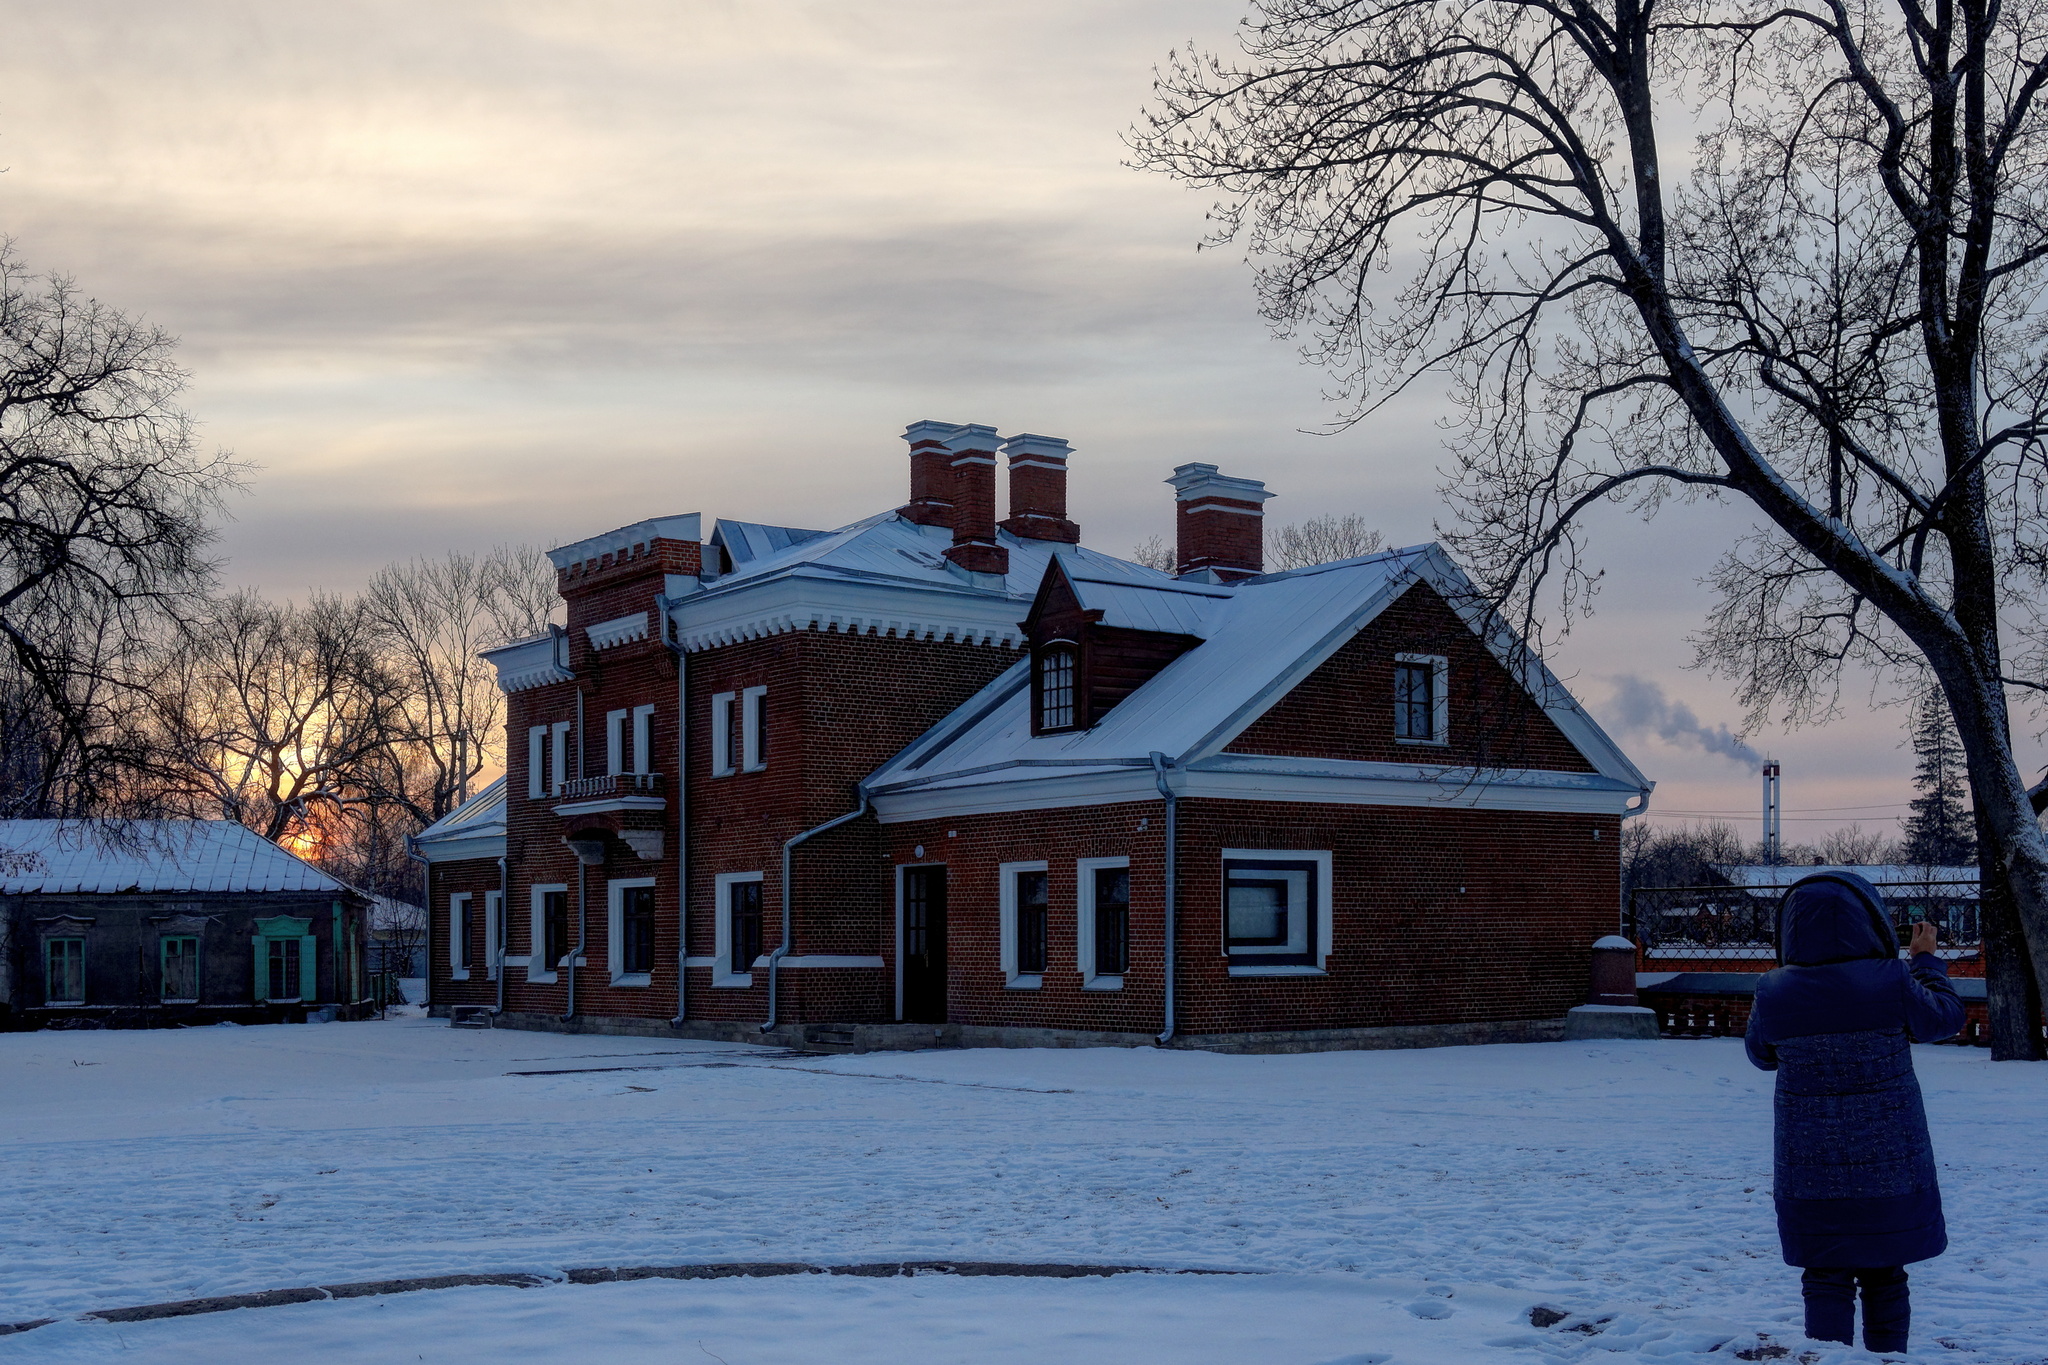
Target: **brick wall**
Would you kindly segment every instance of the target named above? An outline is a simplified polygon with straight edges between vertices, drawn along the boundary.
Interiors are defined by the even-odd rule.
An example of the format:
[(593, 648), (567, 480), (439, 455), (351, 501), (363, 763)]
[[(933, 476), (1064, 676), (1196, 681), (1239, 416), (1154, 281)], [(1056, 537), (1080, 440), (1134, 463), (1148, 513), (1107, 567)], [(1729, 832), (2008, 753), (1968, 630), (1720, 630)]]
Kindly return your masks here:
[[(1594, 769), (1434, 590), (1417, 583), (1230, 744), (1229, 752), (1409, 763), (1434, 762), (1586, 772)], [(1395, 655), (1402, 653), (1442, 656), (1448, 660), (1449, 735), (1445, 746), (1406, 745), (1395, 740), (1393, 708)]]
[[(1618, 816), (1185, 800), (1180, 805), (1179, 1031), (1193, 1034), (1558, 1018), (1587, 997), (1591, 941), (1614, 930), (1619, 889)], [(1149, 802), (1061, 811), (960, 817), (883, 826), (892, 896), (895, 864), (942, 863), (948, 867), (949, 1020), (960, 1024), (1157, 1031), (1163, 1006), (1163, 804)], [(1222, 946), (1222, 848), (1328, 851), (1333, 854), (1333, 934), (1327, 976), (1231, 977)], [(1076, 858), (1125, 855), (1131, 858), (1131, 967), (1121, 993), (1083, 991), (1076, 956)], [(1040, 859), (1049, 862), (1048, 968), (1037, 990), (1005, 989), (999, 958), (998, 865)]]

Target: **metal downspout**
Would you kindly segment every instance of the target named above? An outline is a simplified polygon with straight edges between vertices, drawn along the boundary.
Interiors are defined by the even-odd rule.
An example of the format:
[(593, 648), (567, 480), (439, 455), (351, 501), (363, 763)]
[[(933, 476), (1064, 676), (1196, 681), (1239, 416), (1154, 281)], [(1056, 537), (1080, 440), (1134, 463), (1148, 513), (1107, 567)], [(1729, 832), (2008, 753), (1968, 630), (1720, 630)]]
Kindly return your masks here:
[[(494, 1016), (504, 1013), (506, 970), (501, 944), (509, 938), (508, 912), (509, 896), (507, 858), (502, 856), (497, 859), (500, 877), (498, 916), (494, 927), (493, 942), (487, 945), (487, 952), (494, 954), (493, 969), (497, 984)], [(509, 810), (509, 790), (507, 805)]]
[(1177, 969), (1176, 940), (1177, 916), (1177, 797), (1168, 784), (1167, 772), (1170, 765), (1163, 753), (1154, 750), (1149, 757), (1155, 773), (1156, 785), (1165, 803), (1164, 914), (1164, 1026), (1155, 1041), (1163, 1046), (1172, 1040), (1177, 1029), (1175, 988)]
[(793, 852), (796, 845), (859, 817), (867, 812), (869, 805), (868, 793), (862, 789), (858, 806), (853, 810), (794, 836), (783, 844), (781, 871), (782, 879), (782, 939), (769, 956), (769, 997), (768, 1018), (760, 1027), (761, 1033), (769, 1032), (777, 1026), (778, 1010), (778, 969), (782, 958), (788, 955), (793, 943)]
[(680, 644), (671, 638), (669, 612), (674, 600), (657, 594), (656, 606), (660, 637), (664, 645), (674, 654), (677, 668), (677, 763), (673, 787), (676, 814), (677, 844), (676, 862), (678, 881), (677, 1011), (669, 1021), (670, 1027), (680, 1027), (687, 1017), (688, 879), (688, 837), (686, 796), (687, 752), (686, 655)]
[[(587, 926), (587, 885), (588, 867), (578, 855), (577, 909), (578, 931), (576, 943), (568, 955), (566, 1012), (558, 1018), (565, 1023), (571, 1022), (576, 1015), (576, 970), (584, 954)], [(575, 718), (575, 765), (577, 779), (582, 778), (585, 764), (584, 741), (584, 693), (579, 685), (576, 695)]]
[[(423, 899), (426, 903), (427, 922), (426, 927), (426, 959), (423, 978), (424, 997), (422, 1004), (431, 1014), (433, 970), (432, 963), (433, 923), (431, 879), (431, 864), (417, 852), (415, 835), (405, 835), (405, 849), (408, 857), (420, 864), (423, 870)], [(388, 975), (388, 953), (384, 959)]]

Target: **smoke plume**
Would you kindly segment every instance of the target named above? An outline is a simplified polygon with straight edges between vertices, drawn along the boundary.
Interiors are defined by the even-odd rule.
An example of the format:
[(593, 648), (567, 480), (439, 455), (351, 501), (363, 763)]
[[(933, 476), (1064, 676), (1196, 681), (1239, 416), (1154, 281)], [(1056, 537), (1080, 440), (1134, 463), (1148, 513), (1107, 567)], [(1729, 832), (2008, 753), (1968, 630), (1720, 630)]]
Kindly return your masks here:
[(1652, 734), (1675, 746), (1696, 748), (1753, 767), (1761, 763), (1761, 756), (1725, 725), (1709, 726), (1701, 722), (1685, 703), (1669, 699), (1657, 683), (1627, 674), (1614, 677), (1614, 690), (1607, 709), (1615, 728), (1622, 734)]

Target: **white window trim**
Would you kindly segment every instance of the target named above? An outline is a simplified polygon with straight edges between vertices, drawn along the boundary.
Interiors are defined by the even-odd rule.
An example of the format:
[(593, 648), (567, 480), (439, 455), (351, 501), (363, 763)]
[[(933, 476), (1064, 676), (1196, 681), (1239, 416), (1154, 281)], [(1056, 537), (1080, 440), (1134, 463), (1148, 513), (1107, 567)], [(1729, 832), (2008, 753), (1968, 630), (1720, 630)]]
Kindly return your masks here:
[(546, 781), (548, 761), (548, 740), (549, 728), (545, 725), (528, 727), (528, 781), (527, 792), (529, 799), (540, 800), (548, 794)]
[[(1217, 870), (1221, 882), (1226, 863), (1238, 860), (1260, 860), (1314, 862), (1318, 868), (1317, 944), (1315, 964), (1257, 965), (1232, 958), (1228, 971), (1232, 977), (1326, 975), (1332, 946), (1334, 914), (1333, 854), (1328, 851), (1292, 849), (1245, 849), (1227, 848), (1222, 850)], [(1228, 957), (1227, 902), (1225, 908), (1226, 923), (1223, 950)]]
[(653, 745), (653, 718), (657, 708), (652, 704), (643, 704), (632, 709), (632, 765), (630, 771), (637, 774), (645, 774), (652, 771)]
[(731, 738), (734, 703), (738, 693), (727, 691), (713, 694), (710, 700), (711, 730), (710, 758), (713, 778), (733, 775), (735, 770), (732, 763)]
[(454, 893), (449, 896), (449, 923), (448, 952), (451, 980), (468, 980), (471, 972), (463, 964), (466, 930), (466, 921), (472, 899), (471, 893)]
[(626, 987), (646, 987), (651, 985), (651, 972), (626, 973), (623, 968), (623, 917), (624, 891), (630, 888), (654, 888), (658, 882), (652, 877), (610, 880), (607, 887), (607, 959), (611, 985)]
[(562, 892), (566, 897), (569, 887), (564, 884), (535, 884), (530, 887), (529, 918), (530, 952), (527, 959), (526, 982), (540, 984), (554, 984), (557, 980), (557, 963), (548, 963), (545, 953), (544, 896), (551, 892)]
[[(42, 940), (42, 956), (41, 969), (44, 975), (45, 1003), (52, 1006), (72, 1006), (85, 1004), (86, 984), (86, 965), (84, 935), (72, 933), (60, 933), (45, 936)], [(77, 999), (48, 999), (49, 944), (54, 941), (72, 941), (80, 941), (80, 970), (79, 979), (80, 993)]]
[(1449, 740), (1448, 672), (1449, 662), (1446, 656), (1405, 653), (1395, 655), (1397, 664), (1426, 664), (1432, 666), (1432, 734), (1429, 738), (1396, 737), (1396, 743), (1409, 745), (1446, 746)]
[(496, 980), (500, 976), (505, 956), (500, 946), (503, 939), (503, 893), (499, 891), (490, 891), (485, 894), (484, 921), (486, 968), (487, 979)]
[(1125, 856), (1080, 859), (1076, 861), (1077, 908), (1077, 958), (1082, 974), (1083, 990), (1114, 991), (1123, 989), (1123, 975), (1100, 975), (1096, 972), (1094, 955), (1095, 937), (1094, 902), (1095, 872), (1104, 869), (1129, 869), (1130, 859)]
[(633, 771), (630, 744), (630, 709), (621, 708), (606, 712), (606, 774), (613, 776)]
[[(753, 972), (735, 973), (730, 970), (731, 930), (729, 888), (736, 884), (765, 881), (763, 872), (722, 873), (715, 876), (715, 949), (712, 967), (712, 986), (722, 988), (747, 988), (753, 985)], [(767, 911), (764, 891), (763, 904), (764, 929)], [(752, 966), (759, 966), (762, 959), (758, 957)]]
[(566, 782), (566, 772), (568, 764), (569, 738), (572, 722), (563, 721), (553, 724), (551, 736), (551, 765), (549, 775), (549, 786), (551, 794), (560, 795)]
[[(1049, 865), (1045, 860), (1005, 862), (999, 866), (1000, 961), (1006, 989), (1028, 990), (1041, 988), (1043, 980), (1042, 974), (1021, 974), (1018, 969), (1018, 952), (1016, 874), (1027, 872), (1049, 872)], [(1048, 929), (1048, 957), (1050, 953), (1050, 933)]]
[(741, 695), (741, 771), (752, 772), (764, 770), (766, 766), (766, 755), (761, 750), (760, 718), (762, 713), (763, 701), (768, 690), (765, 685), (745, 688)]

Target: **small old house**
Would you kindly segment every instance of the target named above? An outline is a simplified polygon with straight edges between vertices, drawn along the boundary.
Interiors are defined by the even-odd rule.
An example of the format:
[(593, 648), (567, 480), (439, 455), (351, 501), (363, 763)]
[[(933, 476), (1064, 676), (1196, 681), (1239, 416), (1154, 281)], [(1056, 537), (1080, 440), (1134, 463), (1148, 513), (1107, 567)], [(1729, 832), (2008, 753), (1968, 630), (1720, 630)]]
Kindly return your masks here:
[(303, 1020), (309, 1012), (328, 1009), (341, 1018), (360, 1012), (365, 993), (362, 954), (368, 900), (355, 890), (233, 821), (84, 821), (0, 820), (0, 1014), (20, 1028), (80, 1020), (118, 1026)]

